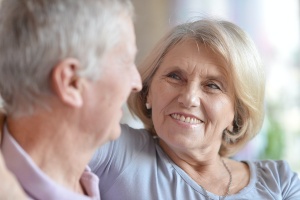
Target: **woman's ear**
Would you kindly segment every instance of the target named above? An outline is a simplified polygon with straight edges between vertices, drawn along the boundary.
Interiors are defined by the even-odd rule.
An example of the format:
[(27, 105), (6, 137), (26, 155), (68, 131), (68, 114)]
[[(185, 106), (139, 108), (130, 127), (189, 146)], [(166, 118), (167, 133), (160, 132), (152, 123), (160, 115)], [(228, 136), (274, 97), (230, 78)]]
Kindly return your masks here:
[(231, 132), (233, 132), (233, 125), (229, 125), (226, 129)]
[(236, 121), (235, 120), (235, 116), (232, 120), (232, 123), (231, 121), (230, 126), (229, 124), (226, 128), (226, 130), (232, 133), (235, 131), (236, 131), (234, 126), (235, 126)]
[(72, 58), (68, 58), (66, 59), (65, 59), (60, 62), (53, 68), (51, 76), (51, 84), (54, 92), (61, 101), (63, 103), (69, 106), (76, 107), (81, 107), (83, 103), (82, 95), (80, 90), (81, 78), (77, 76), (76, 72), (79, 67), (80, 67), (80, 62), (76, 59)]

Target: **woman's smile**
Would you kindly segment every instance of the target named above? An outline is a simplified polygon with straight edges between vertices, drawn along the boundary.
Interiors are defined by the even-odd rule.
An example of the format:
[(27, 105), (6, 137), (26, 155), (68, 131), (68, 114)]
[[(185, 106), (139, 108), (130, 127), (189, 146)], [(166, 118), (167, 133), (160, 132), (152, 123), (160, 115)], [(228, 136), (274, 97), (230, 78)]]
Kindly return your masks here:
[(191, 124), (198, 124), (202, 123), (202, 121), (196, 118), (182, 115), (180, 114), (175, 113), (170, 115), (173, 119), (179, 120), (179, 121)]
[(192, 146), (196, 147), (206, 146), (208, 143), (213, 144), (220, 144), (222, 139), (221, 135), (224, 129), (232, 124), (234, 113), (233, 104), (233, 91), (230, 83), (230, 79), (226, 76), (226, 63), (216, 56), (211, 50), (207, 49), (202, 45), (197, 46), (195, 41), (187, 40), (176, 45), (168, 52), (154, 76), (150, 88), (147, 99), (152, 106), (152, 117), (154, 126), (159, 137), (167, 143), (177, 146), (178, 145), (186, 148)]

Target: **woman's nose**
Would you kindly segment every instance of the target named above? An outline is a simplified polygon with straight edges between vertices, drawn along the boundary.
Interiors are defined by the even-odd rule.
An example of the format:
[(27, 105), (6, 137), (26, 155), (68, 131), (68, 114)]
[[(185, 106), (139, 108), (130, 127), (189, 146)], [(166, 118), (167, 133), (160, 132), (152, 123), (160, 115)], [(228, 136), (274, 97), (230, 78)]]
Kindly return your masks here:
[(187, 108), (192, 107), (199, 107), (200, 105), (200, 96), (201, 90), (198, 85), (194, 84), (190, 84), (183, 88), (178, 98), (178, 102), (183, 105), (183, 106)]

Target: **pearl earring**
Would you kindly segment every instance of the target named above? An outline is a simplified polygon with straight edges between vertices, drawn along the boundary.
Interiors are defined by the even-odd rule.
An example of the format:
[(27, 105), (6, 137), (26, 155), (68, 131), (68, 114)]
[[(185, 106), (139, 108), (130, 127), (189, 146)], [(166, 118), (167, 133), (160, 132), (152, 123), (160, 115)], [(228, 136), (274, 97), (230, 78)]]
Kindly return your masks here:
[(151, 109), (151, 107), (149, 103), (147, 103), (145, 104), (147, 109)]

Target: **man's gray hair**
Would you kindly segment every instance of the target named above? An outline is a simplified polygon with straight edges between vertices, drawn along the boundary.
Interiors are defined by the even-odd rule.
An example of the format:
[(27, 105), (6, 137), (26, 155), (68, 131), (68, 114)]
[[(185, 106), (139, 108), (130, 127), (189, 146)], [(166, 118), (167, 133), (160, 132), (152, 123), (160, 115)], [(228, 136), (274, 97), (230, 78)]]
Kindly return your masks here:
[(101, 58), (107, 51), (119, 42), (120, 38), (120, 30), (119, 26), (122, 12), (133, 17), (133, 8), (130, 0), (3, 0), (0, 9), (0, 93), (4, 102), (4, 110), (9, 114), (21, 114), (29, 111), (36, 105), (41, 104), (39, 97), (47, 96), (52, 94), (49, 78), (54, 66), (64, 59), (70, 57), (78, 59), (81, 65), (78, 71), (78, 76), (84, 76), (93, 80), (97, 79), (101, 71)]

